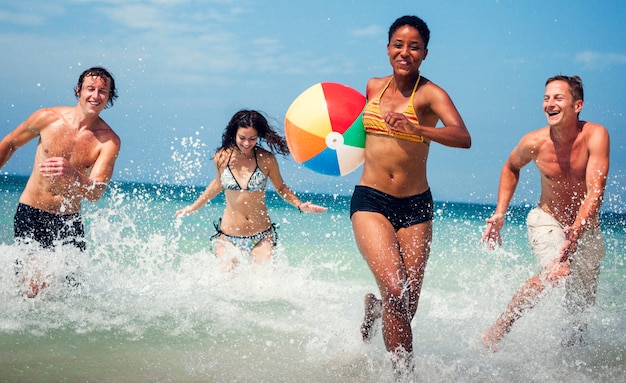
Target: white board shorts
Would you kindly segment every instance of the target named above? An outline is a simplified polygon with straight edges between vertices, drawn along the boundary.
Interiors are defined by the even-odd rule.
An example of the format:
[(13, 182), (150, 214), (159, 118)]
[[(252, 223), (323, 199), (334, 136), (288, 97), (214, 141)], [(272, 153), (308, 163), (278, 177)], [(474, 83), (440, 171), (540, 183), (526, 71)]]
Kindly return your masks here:
[[(575, 312), (580, 312), (594, 304), (597, 288), (600, 264), (605, 254), (605, 248), (602, 234), (600, 228), (596, 227), (585, 231), (578, 241), (576, 252), (571, 257), (570, 266), (571, 274), (566, 280), (565, 284), (566, 292), (566, 305)], [(531, 248), (541, 267), (545, 267), (552, 261), (559, 256), (561, 248), (566, 240), (562, 225), (548, 213), (537, 207), (531, 210), (527, 217), (528, 236)]]

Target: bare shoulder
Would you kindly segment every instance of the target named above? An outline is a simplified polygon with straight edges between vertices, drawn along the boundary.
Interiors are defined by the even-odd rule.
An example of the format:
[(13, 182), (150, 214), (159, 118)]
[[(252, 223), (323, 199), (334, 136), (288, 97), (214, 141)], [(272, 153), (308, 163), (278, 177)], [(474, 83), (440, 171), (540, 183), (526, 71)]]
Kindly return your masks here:
[(232, 149), (219, 149), (215, 154), (213, 158), (213, 162), (214, 162), (216, 166), (224, 163), (228, 158), (229, 154)]
[(451, 101), (449, 94), (441, 87), (427, 78), (421, 77), (415, 94), (414, 101), (416, 107), (422, 106), (422, 108), (436, 105), (449, 104)]
[(268, 165), (272, 163), (277, 163), (276, 156), (271, 152), (261, 147), (257, 147), (256, 150), (257, 159), (260, 164)]
[(608, 156), (610, 149), (610, 140), (608, 130), (603, 126), (593, 122), (580, 121), (581, 126), (581, 132), (586, 146), (588, 150), (598, 154), (600, 154)]
[(387, 76), (383, 77), (376, 77), (369, 79), (366, 88), (366, 97), (369, 99), (378, 96), (378, 95), (389, 80), (391, 76)]
[(429, 79), (425, 77), (421, 77), (418, 86), (418, 91), (428, 94), (433, 95), (446, 95), (447, 97), (447, 92), (441, 87)]
[(59, 107), (48, 107), (39, 109), (30, 115), (27, 121), (30, 128), (43, 128), (59, 120), (62, 120), (67, 113), (73, 109), (69, 107), (57, 106)]
[(545, 126), (545, 127), (530, 131), (523, 136), (520, 141), (531, 142), (531, 143), (535, 142), (540, 142), (545, 140), (550, 139), (550, 130), (549, 126)]
[(531, 131), (525, 134), (520, 140), (517, 146), (517, 150), (521, 152), (526, 152), (532, 154), (536, 154), (542, 147), (546, 143), (551, 142), (550, 134), (550, 130), (549, 126), (547, 126), (542, 128)]
[(119, 146), (121, 144), (121, 140), (112, 128), (103, 120), (100, 117), (94, 130), (94, 134), (103, 140), (110, 141), (114, 143)]
[(608, 138), (608, 130), (603, 126), (599, 124), (593, 122), (583, 121), (578, 122), (582, 125), (581, 130), (584, 134), (591, 136), (607, 136)]
[(443, 91), (443, 88), (442, 88), (432, 81), (426, 77), (420, 76), (418, 87), (421, 88), (433, 91)]
[(64, 115), (68, 113), (69, 112), (73, 111), (73, 107), (61, 106), (57, 106), (53, 107), (48, 107), (42, 108), (36, 111), (33, 115), (42, 116), (40, 117), (49, 116), (54, 116), (59, 117)]
[(279, 165), (276, 156), (271, 152), (267, 150), (257, 146), (256, 152), (258, 165), (262, 170), (266, 174), (271, 177), (280, 173)]

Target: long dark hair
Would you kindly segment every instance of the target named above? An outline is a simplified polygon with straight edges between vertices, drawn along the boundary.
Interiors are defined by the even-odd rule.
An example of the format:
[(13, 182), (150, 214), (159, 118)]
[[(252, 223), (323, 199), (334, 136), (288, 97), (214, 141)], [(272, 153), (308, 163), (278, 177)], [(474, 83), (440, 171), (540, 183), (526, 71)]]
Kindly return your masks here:
[(237, 130), (241, 127), (252, 127), (257, 131), (259, 139), (257, 146), (261, 141), (265, 142), (272, 153), (286, 155), (290, 153), (285, 138), (279, 135), (260, 112), (253, 110), (241, 110), (234, 114), (223, 132), (221, 145), (217, 151), (236, 146), (236, 136)]

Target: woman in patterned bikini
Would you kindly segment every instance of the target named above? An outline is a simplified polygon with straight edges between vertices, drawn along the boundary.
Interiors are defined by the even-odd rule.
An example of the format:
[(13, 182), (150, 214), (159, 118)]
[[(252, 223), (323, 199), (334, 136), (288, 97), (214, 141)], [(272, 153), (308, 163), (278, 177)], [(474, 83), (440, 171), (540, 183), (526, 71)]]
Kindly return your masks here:
[[(276, 241), (276, 230), (270, 219), (266, 203), (266, 193), (267, 179), (271, 181), (277, 192), (285, 201), (305, 213), (323, 213), (328, 209), (309, 202), (302, 202), (284, 182), (274, 152), (286, 155), (289, 151), (285, 139), (276, 132), (261, 113), (253, 110), (241, 110), (232, 117), (222, 136), (222, 142), (214, 157), (216, 176), (196, 201), (175, 213), (176, 217), (194, 212), (219, 194), (224, 190), (226, 201), (226, 206), (222, 217), (215, 226), (217, 231), (216, 256), (230, 262), (229, 269), (236, 264), (236, 258), (232, 257), (234, 248), (244, 255), (248, 255), (257, 263), (265, 263), (271, 258)], [(269, 150), (263, 149), (258, 145), (261, 140), (268, 144)]]

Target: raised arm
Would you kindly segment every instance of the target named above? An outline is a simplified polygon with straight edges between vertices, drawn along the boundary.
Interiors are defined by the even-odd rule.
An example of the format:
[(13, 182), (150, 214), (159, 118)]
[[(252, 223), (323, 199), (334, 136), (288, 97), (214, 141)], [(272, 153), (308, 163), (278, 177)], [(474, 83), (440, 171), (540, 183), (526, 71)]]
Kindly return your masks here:
[(41, 129), (51, 120), (49, 114), (51, 113), (46, 109), (40, 109), (34, 113), (3, 138), (0, 142), (0, 169), (6, 164), (16, 150), (35, 138), (39, 136)]
[(481, 238), (481, 243), (487, 241), (487, 245), (489, 249), (494, 249), (496, 243), (501, 246), (502, 242), (500, 231), (504, 225), (505, 216), (516, 189), (519, 180), (520, 170), (532, 160), (533, 150), (536, 146), (533, 137), (534, 133), (530, 133), (522, 138), (518, 144), (511, 153), (502, 168), (499, 183), (497, 205), (494, 214), (486, 220), (487, 226)]

